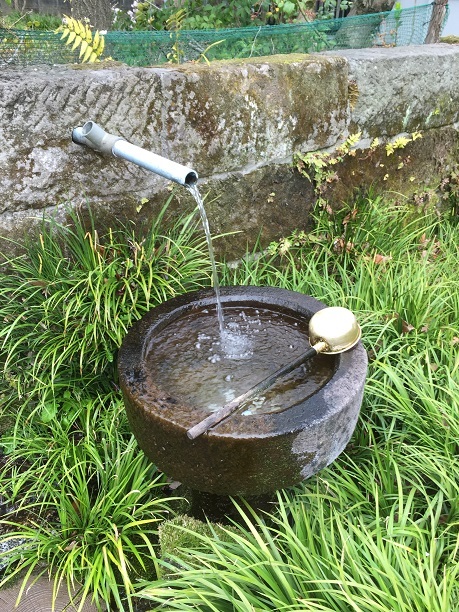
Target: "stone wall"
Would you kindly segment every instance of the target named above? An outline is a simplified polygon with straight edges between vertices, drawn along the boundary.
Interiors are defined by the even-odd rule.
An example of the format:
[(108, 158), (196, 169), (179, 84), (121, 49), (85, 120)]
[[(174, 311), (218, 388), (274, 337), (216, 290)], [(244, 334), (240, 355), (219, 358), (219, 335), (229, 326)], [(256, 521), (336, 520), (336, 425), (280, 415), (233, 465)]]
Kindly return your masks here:
[[(3, 196), (0, 203), (0, 234), (5, 238), (19, 237), (47, 213), (65, 218), (66, 207), (80, 207), (89, 201), (98, 224), (105, 228), (116, 219), (127, 219), (139, 225), (148, 223), (169, 196), (170, 183), (121, 159), (106, 157), (71, 142), (71, 129), (90, 120), (138, 145), (196, 169), (200, 177), (201, 191), (206, 194), (212, 234), (240, 231), (237, 235), (219, 240), (219, 249), (230, 256), (238, 255), (260, 235), (263, 243), (306, 225), (315, 196), (312, 184), (291, 165), (293, 153), (334, 149), (350, 134), (360, 133), (359, 153), (342, 165), (339, 177), (327, 190), (332, 203), (351, 196), (354, 188), (395, 189), (406, 193), (435, 187), (455, 163), (458, 142), (459, 98), (459, 49), (445, 44), (419, 47), (372, 49), (310, 55), (292, 55), (162, 68), (130, 68), (120, 65), (42, 67), (0, 70), (0, 185)], [(382, 142), (415, 132), (422, 135), (388, 158), (384, 148), (368, 149), (376, 136)], [(185, 188), (177, 188), (170, 211), (173, 216), (195, 207)]]

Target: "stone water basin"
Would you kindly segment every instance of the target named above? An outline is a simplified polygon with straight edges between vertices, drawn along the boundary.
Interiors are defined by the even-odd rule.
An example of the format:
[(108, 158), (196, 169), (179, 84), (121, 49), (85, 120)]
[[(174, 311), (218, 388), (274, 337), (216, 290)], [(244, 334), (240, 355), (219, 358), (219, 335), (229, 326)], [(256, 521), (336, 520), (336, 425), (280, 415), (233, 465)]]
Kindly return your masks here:
[(346, 446), (354, 430), (360, 410), (367, 367), (367, 355), (361, 343), (340, 355), (318, 355), (255, 400), (246, 404), (235, 414), (194, 440), (187, 438), (187, 430), (217, 409), (308, 349), (308, 322), (312, 315), (326, 305), (304, 294), (268, 287), (222, 287), (221, 296), (226, 325), (235, 332), (229, 345), (221, 341), (215, 309), (216, 300), (214, 290), (204, 290), (174, 298), (153, 309), (131, 328), (120, 349), (118, 365), (120, 383), (131, 428), (143, 452), (163, 472), (193, 489), (217, 495), (249, 496), (260, 495), (295, 484), (316, 473), (336, 459)]

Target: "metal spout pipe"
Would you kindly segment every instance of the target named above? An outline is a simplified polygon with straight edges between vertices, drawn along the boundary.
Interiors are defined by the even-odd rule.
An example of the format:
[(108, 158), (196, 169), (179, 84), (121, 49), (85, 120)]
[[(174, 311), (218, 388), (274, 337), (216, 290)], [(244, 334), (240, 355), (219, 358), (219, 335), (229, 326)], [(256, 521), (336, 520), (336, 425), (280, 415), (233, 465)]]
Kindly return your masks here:
[(99, 152), (106, 154), (112, 154), (132, 162), (141, 167), (142, 167), (181, 185), (190, 187), (196, 183), (198, 179), (197, 173), (192, 169), (167, 159), (128, 142), (121, 137), (109, 134), (93, 121), (88, 121), (81, 127), (74, 128), (72, 132), (72, 139), (74, 143), (85, 145)]

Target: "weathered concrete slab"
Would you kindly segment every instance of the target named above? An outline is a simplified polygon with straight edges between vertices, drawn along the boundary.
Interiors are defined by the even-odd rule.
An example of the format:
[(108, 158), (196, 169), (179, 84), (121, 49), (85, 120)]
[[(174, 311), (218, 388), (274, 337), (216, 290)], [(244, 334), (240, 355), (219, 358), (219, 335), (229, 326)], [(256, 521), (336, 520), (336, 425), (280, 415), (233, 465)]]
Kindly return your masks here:
[[(458, 165), (459, 137), (459, 48), (453, 45), (437, 44), (409, 47), (347, 50), (334, 53), (348, 60), (349, 69), (351, 114), (348, 129), (349, 134), (362, 134), (357, 146), (361, 151), (335, 168), (339, 179), (327, 185), (324, 195), (333, 203), (349, 200), (357, 190), (364, 193), (369, 190), (374, 194), (390, 193), (414, 196), (418, 202), (435, 201), (437, 185), (455, 173)], [(386, 144), (397, 140), (407, 138), (407, 144), (388, 154)], [(376, 137), (380, 145), (371, 150), (370, 145)]]
[(22, 584), (21, 580), (13, 586), (1, 589), (0, 592), (0, 608), (2, 612), (45, 612), (53, 610), (55, 612), (95, 612), (99, 609), (90, 601), (90, 595), (82, 605), (76, 589), (72, 592), (73, 601), (70, 601), (70, 597), (65, 587), (61, 587), (53, 601), (54, 582), (50, 581), (44, 576), (39, 577), (34, 575), (28, 580), (26, 588), (18, 605), (17, 600)]

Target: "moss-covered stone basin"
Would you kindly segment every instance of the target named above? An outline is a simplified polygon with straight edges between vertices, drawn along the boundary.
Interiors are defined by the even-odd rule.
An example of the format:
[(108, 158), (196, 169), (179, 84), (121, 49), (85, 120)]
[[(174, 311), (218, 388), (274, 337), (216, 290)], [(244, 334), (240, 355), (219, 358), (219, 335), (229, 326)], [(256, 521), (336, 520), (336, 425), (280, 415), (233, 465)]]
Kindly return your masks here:
[[(174, 355), (167, 364), (154, 365), (154, 359), (165, 360), (159, 349), (162, 341), (181, 319), (190, 320), (208, 310), (210, 317), (215, 317), (215, 293), (211, 290), (204, 290), (172, 299), (153, 309), (131, 328), (124, 340), (119, 355), (118, 370), (128, 418), (134, 435), (146, 456), (168, 475), (194, 489), (218, 495), (259, 495), (295, 484), (316, 473), (336, 459), (346, 446), (354, 430), (360, 410), (367, 367), (367, 355), (360, 341), (353, 349), (339, 355), (317, 356), (322, 362), (311, 361), (310, 370), (300, 368), (286, 395), (281, 388), (278, 395), (285, 399), (264, 411), (241, 410), (193, 441), (187, 437), (187, 430), (207, 416), (210, 410), (202, 403), (185, 401), (187, 375), (183, 375), (182, 389), (176, 392), (161, 372), (167, 373), (174, 365)], [(225, 313), (237, 309), (270, 312), (289, 321), (297, 334), (297, 326), (305, 326), (313, 314), (326, 306), (322, 302), (299, 293), (268, 287), (223, 287), (220, 294)], [(246, 371), (257, 361), (248, 359), (240, 365)], [(314, 378), (314, 386), (307, 385), (301, 376)], [(269, 367), (274, 371), (278, 366), (274, 357)], [(315, 367), (324, 373), (319, 377), (313, 377)], [(204, 376), (199, 387), (207, 388)], [(196, 367), (199, 373), (199, 360), (196, 354)], [(225, 363), (217, 363), (217, 368), (224, 368)], [(266, 342), (273, 344), (268, 332)], [(309, 347), (306, 339), (303, 351)]]

